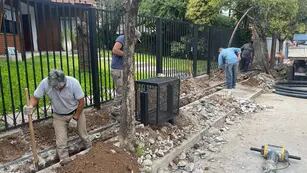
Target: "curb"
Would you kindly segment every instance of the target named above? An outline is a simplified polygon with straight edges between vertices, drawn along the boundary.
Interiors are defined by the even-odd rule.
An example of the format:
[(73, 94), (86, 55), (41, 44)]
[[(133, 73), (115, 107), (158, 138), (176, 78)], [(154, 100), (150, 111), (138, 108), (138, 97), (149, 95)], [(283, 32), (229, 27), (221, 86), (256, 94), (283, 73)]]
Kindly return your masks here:
[[(153, 162), (152, 169), (151, 173), (158, 173), (161, 168), (163, 168), (167, 167), (172, 160), (173, 160), (184, 151), (189, 149), (194, 145), (201, 140), (202, 136), (203, 136), (208, 132), (211, 127), (219, 128), (223, 126), (227, 117), (232, 115), (235, 113), (235, 109), (233, 109), (224, 115), (218, 118), (213, 122), (206, 128), (202, 130), (188, 139), (180, 145), (172, 150), (171, 152), (166, 155), (162, 158)], [(259, 96), (263, 91), (263, 89), (260, 89), (254, 93), (249, 97), (246, 99), (250, 99), (252, 100)]]
[(226, 117), (234, 114), (235, 113), (235, 109), (232, 109), (231, 111), (222, 116), (218, 118), (206, 128), (197, 133), (177, 147), (172, 151), (165, 156), (163, 158), (153, 162), (152, 169), (152, 173), (157, 173), (161, 167), (162, 168), (167, 167), (170, 162), (174, 159), (180, 154), (184, 151), (190, 148), (194, 145), (201, 140), (202, 136), (203, 136), (208, 132), (211, 127), (220, 127), (224, 124)]

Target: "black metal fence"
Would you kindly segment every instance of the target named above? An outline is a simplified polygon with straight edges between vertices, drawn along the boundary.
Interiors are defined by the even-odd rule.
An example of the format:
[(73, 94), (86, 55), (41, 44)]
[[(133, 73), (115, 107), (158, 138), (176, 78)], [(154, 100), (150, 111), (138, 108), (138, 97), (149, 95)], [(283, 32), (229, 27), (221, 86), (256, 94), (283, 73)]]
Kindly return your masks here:
[[(110, 67), (112, 56), (112, 49), (115, 39), (123, 33), (123, 16), (121, 12), (117, 12), (98, 9), (88, 5), (58, 3), (42, 0), (12, 0), (5, 1), (0, 18), (0, 103), (1, 119), (0, 130), (5, 130), (23, 125), (28, 121), (22, 112), (25, 101), (24, 88), (29, 88), (30, 93), (34, 92), (41, 80), (45, 78), (50, 70), (54, 68), (63, 70), (66, 74), (74, 77), (79, 80), (85, 93), (87, 107), (95, 105), (111, 100), (114, 96), (114, 85), (110, 74)], [(210, 73), (213, 68), (218, 47), (226, 46), (232, 30), (223, 28), (219, 29), (211, 27), (196, 25), (187, 22), (144, 16), (137, 16), (137, 28), (142, 34), (142, 43), (137, 44), (134, 60), (135, 74), (136, 79), (144, 79), (155, 77), (159, 72), (169, 76), (176, 76), (182, 78)], [(43, 98), (40, 102), (34, 120), (42, 120), (50, 117), (52, 112), (48, 98)]]

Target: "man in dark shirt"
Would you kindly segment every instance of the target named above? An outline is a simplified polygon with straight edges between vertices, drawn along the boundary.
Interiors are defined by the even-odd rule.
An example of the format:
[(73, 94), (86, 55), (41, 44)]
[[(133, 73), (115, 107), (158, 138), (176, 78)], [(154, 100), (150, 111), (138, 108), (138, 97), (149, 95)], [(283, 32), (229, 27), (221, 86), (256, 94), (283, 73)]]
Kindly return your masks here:
[(252, 59), (254, 55), (253, 41), (249, 41), (251, 42), (244, 44), (241, 48), (242, 53), (241, 56), (242, 60), (241, 58), (241, 66), (240, 70), (243, 72), (247, 72), (252, 61)]
[[(111, 72), (112, 78), (115, 84), (116, 92), (116, 94), (114, 100), (114, 106), (112, 112), (112, 113), (114, 116), (118, 116), (120, 113), (120, 107), (122, 98), (123, 90), (123, 64), (124, 52), (123, 50), (125, 42), (125, 37), (124, 35), (120, 35), (116, 40), (112, 50), (112, 55)], [(137, 29), (135, 32), (136, 39), (140, 42), (141, 34)]]

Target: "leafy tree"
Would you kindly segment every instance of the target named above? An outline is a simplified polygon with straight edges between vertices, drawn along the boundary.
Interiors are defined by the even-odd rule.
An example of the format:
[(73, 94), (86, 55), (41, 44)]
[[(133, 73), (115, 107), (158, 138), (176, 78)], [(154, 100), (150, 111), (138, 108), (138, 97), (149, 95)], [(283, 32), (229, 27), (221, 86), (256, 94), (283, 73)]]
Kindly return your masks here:
[(295, 20), (299, 12), (299, 0), (228, 0), (226, 4), (235, 11), (235, 15), (239, 17), (247, 8), (253, 7), (253, 9), (250, 13), (248, 19), (248, 23), (253, 29), (254, 42), (255, 52), (255, 64), (258, 65), (267, 72), (269, 72), (268, 52), (266, 44), (266, 37), (272, 35), (279, 35), (287, 33), (290, 29), (289, 24)]
[(217, 26), (227, 27), (231, 28), (229, 27), (234, 27), (236, 23), (236, 22), (235, 18), (233, 18), (223, 15), (220, 14), (216, 15), (212, 22), (212, 25)]
[(189, 0), (187, 8), (186, 18), (193, 22), (197, 24), (211, 24), (218, 18), (220, 18), (219, 13), (223, 4), (224, 4), (224, 0), (205, 0), (207, 1), (201, 0)]
[(97, 4), (98, 8), (103, 9), (105, 10), (98, 13), (99, 17), (97, 18), (100, 20), (99, 23), (99, 27), (98, 29), (100, 34), (99, 41), (100, 45), (98, 46), (109, 48), (107, 49), (112, 49), (115, 40), (117, 36), (116, 33), (118, 28), (121, 23), (121, 19), (122, 19), (124, 13), (123, 0), (97, 0)]
[(183, 20), (185, 19), (185, 15), (187, 8), (187, 1), (189, 0), (142, 0), (140, 7), (139, 14), (141, 14), (151, 16), (155, 16), (172, 19), (179, 19)]

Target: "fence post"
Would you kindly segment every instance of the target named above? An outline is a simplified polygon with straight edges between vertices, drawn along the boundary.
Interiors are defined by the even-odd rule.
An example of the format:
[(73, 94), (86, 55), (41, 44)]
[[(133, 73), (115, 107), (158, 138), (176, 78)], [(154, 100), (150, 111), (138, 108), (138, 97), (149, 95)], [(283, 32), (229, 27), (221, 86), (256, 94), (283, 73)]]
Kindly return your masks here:
[(94, 102), (94, 106), (95, 108), (99, 108), (100, 104), (100, 96), (99, 83), (98, 64), (97, 42), (96, 21), (96, 9), (94, 8), (89, 8), (89, 40), (91, 64), (92, 78), (93, 94)]
[(211, 68), (211, 64), (212, 52), (211, 47), (212, 49), (212, 40), (211, 31), (211, 27), (209, 27), (208, 32), (208, 51), (207, 66), (207, 76), (208, 74), (210, 78)]
[(198, 25), (192, 24), (193, 34), (192, 45), (193, 61), (193, 77), (196, 77), (197, 75), (197, 57), (198, 53), (197, 53), (198, 37)]
[(157, 18), (156, 25), (156, 72), (157, 76), (158, 74), (163, 72), (162, 65), (163, 67), (162, 52), (163, 49), (162, 44), (163, 44), (162, 41), (162, 20), (159, 18)]

